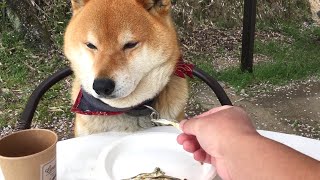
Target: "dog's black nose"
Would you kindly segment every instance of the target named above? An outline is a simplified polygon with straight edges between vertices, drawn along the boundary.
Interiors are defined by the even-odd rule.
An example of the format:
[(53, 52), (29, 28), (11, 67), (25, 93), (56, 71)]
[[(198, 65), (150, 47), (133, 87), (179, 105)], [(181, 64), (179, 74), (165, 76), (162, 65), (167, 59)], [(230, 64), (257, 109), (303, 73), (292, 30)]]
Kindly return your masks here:
[(111, 94), (114, 90), (115, 86), (115, 82), (113, 80), (109, 79), (95, 79), (93, 84), (93, 88), (97, 94), (103, 96), (107, 96)]

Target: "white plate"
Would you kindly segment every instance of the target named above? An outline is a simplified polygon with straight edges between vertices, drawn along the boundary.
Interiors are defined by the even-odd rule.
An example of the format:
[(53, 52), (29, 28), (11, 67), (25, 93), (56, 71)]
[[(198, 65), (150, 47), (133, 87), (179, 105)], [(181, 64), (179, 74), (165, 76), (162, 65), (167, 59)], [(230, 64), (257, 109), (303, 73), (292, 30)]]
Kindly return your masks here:
[(193, 180), (210, 180), (214, 178), (216, 174), (215, 168), (208, 164), (201, 165), (200, 163), (194, 160), (192, 154), (185, 152), (181, 146), (176, 141), (177, 133), (159, 132), (148, 132), (146, 133), (140, 133), (127, 136), (111, 144), (103, 149), (98, 158), (97, 171), (99, 179), (120, 180), (129, 178), (137, 175), (141, 173), (146, 173), (153, 172), (156, 167), (158, 167), (168, 175), (171, 176), (182, 179)]

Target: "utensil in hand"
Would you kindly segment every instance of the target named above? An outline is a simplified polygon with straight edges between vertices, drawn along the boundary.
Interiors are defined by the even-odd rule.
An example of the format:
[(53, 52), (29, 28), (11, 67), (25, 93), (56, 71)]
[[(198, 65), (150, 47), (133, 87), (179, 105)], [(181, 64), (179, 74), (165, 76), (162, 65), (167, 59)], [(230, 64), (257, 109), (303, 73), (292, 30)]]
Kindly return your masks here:
[(167, 120), (169, 119), (164, 119), (160, 117), (160, 113), (152, 107), (150, 106), (145, 105), (145, 107), (146, 107), (153, 111), (152, 112), (150, 115), (151, 119), (152, 122), (164, 125), (169, 125), (173, 126), (179, 130), (181, 130), (180, 126), (178, 121), (173, 119)]

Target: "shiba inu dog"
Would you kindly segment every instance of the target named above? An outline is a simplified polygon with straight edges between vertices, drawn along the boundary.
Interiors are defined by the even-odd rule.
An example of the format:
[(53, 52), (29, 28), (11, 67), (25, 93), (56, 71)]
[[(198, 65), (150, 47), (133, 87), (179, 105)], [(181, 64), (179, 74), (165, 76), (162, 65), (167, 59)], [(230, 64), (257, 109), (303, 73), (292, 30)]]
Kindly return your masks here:
[[(150, 105), (159, 112), (162, 118), (181, 120), (184, 116), (184, 109), (188, 96), (188, 87), (186, 79), (176, 76), (174, 73), (181, 54), (174, 25), (170, 16), (171, 0), (72, 0), (73, 15), (67, 27), (64, 39), (64, 51), (66, 56), (70, 61), (75, 76), (72, 89), (72, 101), (81, 105), (86, 109), (77, 111), (75, 122), (75, 136), (79, 136), (108, 131), (135, 131), (153, 126), (148, 113), (142, 113), (145, 111), (144, 104)], [(83, 97), (86, 102), (81, 102)]]

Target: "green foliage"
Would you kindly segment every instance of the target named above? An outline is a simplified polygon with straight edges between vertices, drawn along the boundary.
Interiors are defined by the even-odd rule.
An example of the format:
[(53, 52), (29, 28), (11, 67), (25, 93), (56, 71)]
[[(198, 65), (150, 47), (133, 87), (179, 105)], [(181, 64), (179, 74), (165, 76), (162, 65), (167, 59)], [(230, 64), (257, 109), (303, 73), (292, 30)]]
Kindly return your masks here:
[[(21, 40), (18, 33), (11, 31), (7, 31), (1, 34), (0, 55), (1, 59), (0, 64), (0, 115), (0, 127), (4, 125), (14, 125), (19, 116), (32, 92), (38, 85), (41, 82), (53, 72), (66, 65), (65, 62), (61, 61), (60, 57), (56, 55), (50, 57), (39, 54), (30, 49), (26, 48), (25, 42)], [(71, 114), (69, 109), (70, 105), (66, 106), (69, 102), (68, 86), (65, 85), (65, 82), (60, 82), (48, 91), (40, 102), (39, 106), (37, 109), (34, 120), (37, 121), (47, 122), (51, 121), (54, 117), (63, 115), (71, 118)], [(49, 112), (51, 107), (62, 107), (60, 111)]]
[(52, 35), (55, 45), (59, 48), (61, 48), (63, 43), (63, 36), (65, 28), (72, 15), (70, 1), (60, 0), (50, 0), (43, 4), (38, 6), (38, 16), (40, 21), (43, 25), (47, 27)]
[[(6, 1), (0, 1), (0, 23), (3, 25), (7, 23), (5, 16), (5, 15), (4, 11), (7, 6)], [(2, 32), (4, 28), (4, 26), (0, 26), (0, 32)]]
[[(173, 12), (175, 20), (179, 26), (188, 27), (192, 27), (196, 26), (200, 24), (207, 24), (214, 23), (222, 27), (226, 27), (241, 26), (242, 23), (244, 0), (214, 0), (216, 1), (208, 0), (173, 0)], [(257, 1), (257, 20), (270, 23), (275, 23), (281, 21), (301, 22), (310, 20), (309, 4), (308, 1), (294, 0), (289, 0), (285, 1), (281, 0), (275, 0), (271, 1)]]

